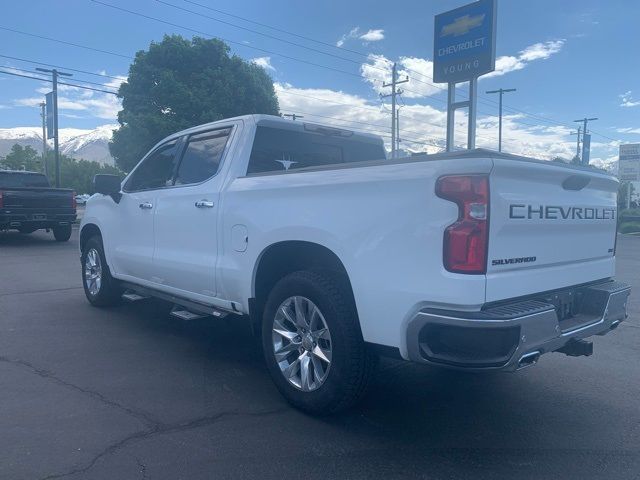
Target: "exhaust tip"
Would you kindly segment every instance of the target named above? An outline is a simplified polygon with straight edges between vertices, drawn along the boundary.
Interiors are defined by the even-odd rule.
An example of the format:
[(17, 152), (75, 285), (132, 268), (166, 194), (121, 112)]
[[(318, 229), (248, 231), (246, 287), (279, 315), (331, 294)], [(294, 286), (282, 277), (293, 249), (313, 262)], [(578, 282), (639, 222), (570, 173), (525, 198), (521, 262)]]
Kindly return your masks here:
[(540, 357), (541, 353), (540, 351), (536, 351), (525, 354), (521, 357), (518, 362), (518, 370), (531, 366), (535, 365), (538, 361)]

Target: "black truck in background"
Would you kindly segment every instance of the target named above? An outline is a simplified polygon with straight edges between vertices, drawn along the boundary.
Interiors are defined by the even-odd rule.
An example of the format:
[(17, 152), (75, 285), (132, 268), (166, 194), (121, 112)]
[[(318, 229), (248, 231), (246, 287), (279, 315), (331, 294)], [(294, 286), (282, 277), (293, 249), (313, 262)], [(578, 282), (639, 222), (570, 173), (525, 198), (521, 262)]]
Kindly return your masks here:
[(28, 234), (40, 229), (52, 230), (56, 241), (63, 242), (69, 240), (72, 230), (72, 225), (76, 219), (76, 205), (75, 192), (69, 189), (51, 188), (47, 177), (41, 173), (21, 171), (0, 170), (0, 230), (17, 230), (21, 233)]

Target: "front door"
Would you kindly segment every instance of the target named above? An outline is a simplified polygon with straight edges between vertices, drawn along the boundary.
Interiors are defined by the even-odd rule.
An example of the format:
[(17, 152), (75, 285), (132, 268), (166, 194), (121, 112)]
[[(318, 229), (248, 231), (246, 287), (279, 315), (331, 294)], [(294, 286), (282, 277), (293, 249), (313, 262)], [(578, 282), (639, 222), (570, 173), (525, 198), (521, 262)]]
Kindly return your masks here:
[(144, 283), (151, 281), (153, 276), (154, 224), (158, 193), (172, 183), (177, 160), (178, 141), (174, 140), (161, 145), (148, 154), (127, 179), (123, 187), (123, 193), (120, 202), (114, 205), (114, 227), (107, 232), (111, 237), (109, 243), (113, 246), (110, 266), (116, 276), (135, 282)]

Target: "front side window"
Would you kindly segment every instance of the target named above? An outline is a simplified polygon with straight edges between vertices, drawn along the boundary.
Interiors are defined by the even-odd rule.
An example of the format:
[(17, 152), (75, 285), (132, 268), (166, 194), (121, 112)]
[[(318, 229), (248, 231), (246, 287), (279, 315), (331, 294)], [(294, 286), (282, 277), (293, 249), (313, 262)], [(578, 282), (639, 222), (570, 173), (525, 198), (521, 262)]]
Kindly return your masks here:
[(200, 183), (214, 176), (218, 171), (220, 163), (231, 129), (222, 129), (194, 135), (190, 137), (186, 147), (179, 167), (175, 184), (182, 185)]
[(177, 163), (176, 148), (177, 150), (177, 140), (174, 140), (161, 146), (149, 155), (139, 166), (133, 173), (124, 186), (125, 191), (135, 191), (157, 189), (172, 185), (174, 173)]

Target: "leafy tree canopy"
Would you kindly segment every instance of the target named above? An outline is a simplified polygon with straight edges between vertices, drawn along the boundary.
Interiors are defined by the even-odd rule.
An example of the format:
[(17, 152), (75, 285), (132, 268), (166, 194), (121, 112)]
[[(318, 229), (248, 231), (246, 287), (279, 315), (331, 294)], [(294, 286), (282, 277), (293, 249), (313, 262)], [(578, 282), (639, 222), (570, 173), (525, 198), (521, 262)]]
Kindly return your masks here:
[(5, 169), (12, 170), (42, 171), (42, 156), (34, 149), (30, 146), (24, 147), (18, 144), (14, 144), (6, 157), (0, 159), (0, 167)]
[(229, 55), (230, 48), (222, 41), (195, 37), (190, 41), (178, 35), (167, 36), (160, 42), (152, 42), (148, 51), (139, 51), (130, 67), (128, 80), (121, 85), (118, 94), (122, 101), (122, 109), (117, 116), (121, 127), (115, 131), (109, 148), (118, 166), (125, 171), (130, 171), (152, 146), (166, 136), (186, 128), (221, 119), (246, 114), (262, 113), (277, 115), (279, 109), (272, 80), (262, 68), (235, 55)]

